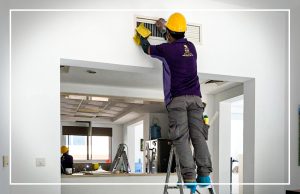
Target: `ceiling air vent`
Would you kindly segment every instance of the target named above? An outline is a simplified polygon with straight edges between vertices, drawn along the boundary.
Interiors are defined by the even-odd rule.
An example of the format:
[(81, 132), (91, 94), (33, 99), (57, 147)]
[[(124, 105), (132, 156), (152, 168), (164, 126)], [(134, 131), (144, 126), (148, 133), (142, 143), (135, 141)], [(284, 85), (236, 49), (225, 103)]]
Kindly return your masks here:
[(69, 71), (70, 66), (60, 65), (60, 69), (61, 73), (68, 73)]
[(202, 83), (207, 84), (216, 84), (218, 86), (222, 85), (226, 83), (225, 81), (215, 80), (207, 80)]
[[(140, 23), (144, 23), (144, 26), (150, 30), (151, 32), (151, 36), (149, 37), (155, 39), (160, 40), (164, 40), (163, 36), (162, 35), (158, 30), (155, 24), (157, 19), (158, 18), (154, 18), (139, 16), (137, 16), (136, 19), (136, 25), (137, 27)], [(187, 30), (185, 34), (186, 38), (190, 41), (197, 44), (201, 44), (202, 42), (201, 33), (202, 29), (201, 25), (195, 24), (187, 24)]]
[(155, 24), (156, 23), (156, 19), (154, 19), (143, 17), (136, 17), (136, 27), (140, 25), (142, 23), (144, 23), (144, 26), (150, 30), (151, 32), (151, 36), (149, 37), (153, 37), (158, 38), (164, 40), (164, 39), (162, 35), (158, 30)]

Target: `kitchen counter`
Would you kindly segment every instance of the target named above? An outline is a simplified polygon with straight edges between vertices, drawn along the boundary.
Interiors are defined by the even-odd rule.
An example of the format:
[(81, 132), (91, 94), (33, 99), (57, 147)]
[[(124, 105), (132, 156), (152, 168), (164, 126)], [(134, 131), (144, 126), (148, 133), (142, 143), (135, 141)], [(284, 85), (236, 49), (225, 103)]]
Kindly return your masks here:
[[(69, 175), (61, 175), (61, 182), (64, 184), (74, 184), (78, 185), (85, 184), (112, 184), (110, 183), (117, 184), (131, 184), (138, 183), (136, 184), (151, 183), (165, 183), (166, 173), (147, 174), (143, 173), (131, 173), (127, 174), (123, 173), (117, 174), (103, 173), (91, 174), (87, 175), (76, 173), (77, 174)], [(170, 182), (172, 182), (176, 183), (177, 181), (177, 177), (176, 173), (172, 173), (170, 177)]]
[[(166, 173), (157, 173), (153, 174), (141, 173), (121, 173), (115, 174), (117, 173), (113, 173), (107, 172), (109, 173), (99, 173), (89, 174), (79, 173), (75, 173), (71, 175), (61, 175), (62, 178), (69, 178), (86, 177), (123, 177), (138, 176), (136, 177), (145, 176), (166, 176)], [(171, 175), (175, 175), (175, 173), (171, 173)]]
[[(166, 174), (167, 173), (147, 174), (142, 173), (140, 174), (131, 173), (133, 174), (108, 174), (86, 175), (62, 175), (61, 182), (62, 183), (61, 190), (61, 194), (77, 194), (90, 193), (97, 194), (120, 193), (144, 193), (136, 191), (145, 191), (150, 190), (146, 193), (156, 194), (159, 193), (163, 193)], [(176, 185), (178, 181), (176, 173), (175, 173), (170, 176), (170, 183)], [(179, 192), (176, 190), (170, 190), (169, 193), (177, 193)], [(127, 186), (131, 184), (133, 186)]]

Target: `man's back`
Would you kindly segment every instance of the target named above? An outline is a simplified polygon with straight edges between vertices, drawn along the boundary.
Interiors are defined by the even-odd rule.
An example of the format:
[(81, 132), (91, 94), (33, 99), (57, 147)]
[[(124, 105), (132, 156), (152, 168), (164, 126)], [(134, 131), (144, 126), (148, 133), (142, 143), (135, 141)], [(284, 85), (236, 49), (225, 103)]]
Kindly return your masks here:
[(71, 155), (67, 154), (63, 154), (61, 157), (61, 162), (62, 166), (64, 169), (67, 168), (73, 168), (73, 157)]
[[(210, 179), (209, 175), (212, 171), (211, 159), (206, 141), (207, 137), (207, 129), (204, 125), (203, 118), (204, 104), (202, 103), (199, 80), (197, 74), (197, 53), (194, 45), (184, 38), (187, 27), (185, 17), (180, 13), (174, 13), (169, 18), (166, 24), (163, 19), (159, 19), (156, 23), (156, 25), (167, 41), (168, 43), (157, 45), (151, 45), (145, 37), (140, 36), (141, 44), (143, 51), (153, 57), (160, 59), (163, 63), (163, 78), (165, 101), (169, 119), (169, 138), (173, 143), (176, 148), (182, 171), (181, 173), (185, 183), (190, 183), (185, 186), (190, 189), (192, 194), (196, 192), (197, 182), (200, 183), (210, 184)], [(194, 148), (194, 156), (193, 156), (190, 145), (191, 140)], [(197, 179), (195, 169), (195, 161), (197, 165)]]
[(154, 57), (158, 58), (163, 61), (164, 65), (164, 83), (165, 95), (169, 93), (167, 96), (166, 102), (167, 104), (173, 98), (178, 96), (187, 95), (192, 95), (201, 96), (199, 80), (197, 74), (197, 53), (195, 47), (192, 42), (187, 41), (184, 37), (172, 43), (165, 43), (160, 45), (150, 46), (150, 55)]

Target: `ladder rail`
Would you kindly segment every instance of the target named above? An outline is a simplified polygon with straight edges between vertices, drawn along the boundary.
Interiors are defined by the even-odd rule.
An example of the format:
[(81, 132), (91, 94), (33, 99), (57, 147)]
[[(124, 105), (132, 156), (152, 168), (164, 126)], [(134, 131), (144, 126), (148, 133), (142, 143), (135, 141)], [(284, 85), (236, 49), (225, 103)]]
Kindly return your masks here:
[(119, 162), (120, 158), (122, 152), (125, 147), (121, 144), (119, 144), (117, 152), (115, 157), (111, 165), (110, 170), (112, 173), (114, 169), (115, 169)]
[(131, 171), (130, 168), (127, 155), (125, 151), (125, 148), (126, 144), (119, 144), (119, 146), (115, 157), (112, 164), (111, 165), (110, 170), (111, 172), (115, 172), (117, 169), (120, 163), (120, 162), (122, 158), (122, 162), (124, 169), (124, 171), (128, 173)]
[[(166, 178), (165, 183), (169, 183), (170, 173), (171, 173), (171, 169), (173, 158), (174, 153), (174, 149), (171, 145), (171, 148), (169, 158), (167, 170), (167, 174)], [(164, 194), (168, 194), (167, 189), (169, 188), (168, 184), (165, 184), (164, 189)]]
[(128, 158), (126, 153), (124, 150), (122, 153), (123, 161), (125, 169), (125, 170), (128, 174), (131, 170), (129, 164)]
[(215, 194), (215, 192), (213, 186), (211, 184), (211, 188), (208, 188), (210, 194)]
[(176, 166), (176, 170), (178, 178), (178, 182), (182, 184), (179, 184), (180, 194), (184, 194), (183, 190), (183, 186), (182, 182), (183, 184), (183, 179), (182, 177), (180, 164), (178, 154), (177, 156), (176, 148), (177, 147), (173, 146), (173, 151), (175, 156)]
[[(180, 194), (184, 194), (183, 189), (183, 181), (182, 177), (180, 164), (178, 154), (177, 156), (176, 148), (172, 143), (171, 146), (169, 158), (168, 164), (167, 173), (165, 181), (164, 191), (163, 194), (168, 194), (168, 189), (178, 189), (180, 190)], [(171, 170), (171, 168), (173, 160), (174, 156), (175, 157), (176, 169), (177, 176), (178, 178), (178, 182), (177, 186), (169, 186), (169, 182)], [(213, 186), (214, 185), (209, 185), (211, 186), (207, 188), (210, 194), (215, 194), (215, 192)], [(197, 189), (196, 192), (197, 194), (201, 194)], [(193, 194), (192, 192), (191, 190), (191, 194)]]

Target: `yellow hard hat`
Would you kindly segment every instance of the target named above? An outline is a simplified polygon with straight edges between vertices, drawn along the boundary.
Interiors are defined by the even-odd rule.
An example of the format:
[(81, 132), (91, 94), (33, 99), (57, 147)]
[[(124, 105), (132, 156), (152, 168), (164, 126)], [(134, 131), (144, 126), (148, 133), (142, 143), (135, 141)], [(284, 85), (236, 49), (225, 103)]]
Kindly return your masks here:
[(92, 164), (93, 170), (98, 170), (99, 168), (99, 163), (94, 163)]
[(187, 28), (187, 26), (185, 18), (181, 13), (173, 13), (169, 18), (166, 24), (166, 27), (170, 30), (174, 32), (185, 32)]
[(68, 152), (69, 150), (70, 149), (66, 146), (61, 146), (61, 153), (64, 154)]

